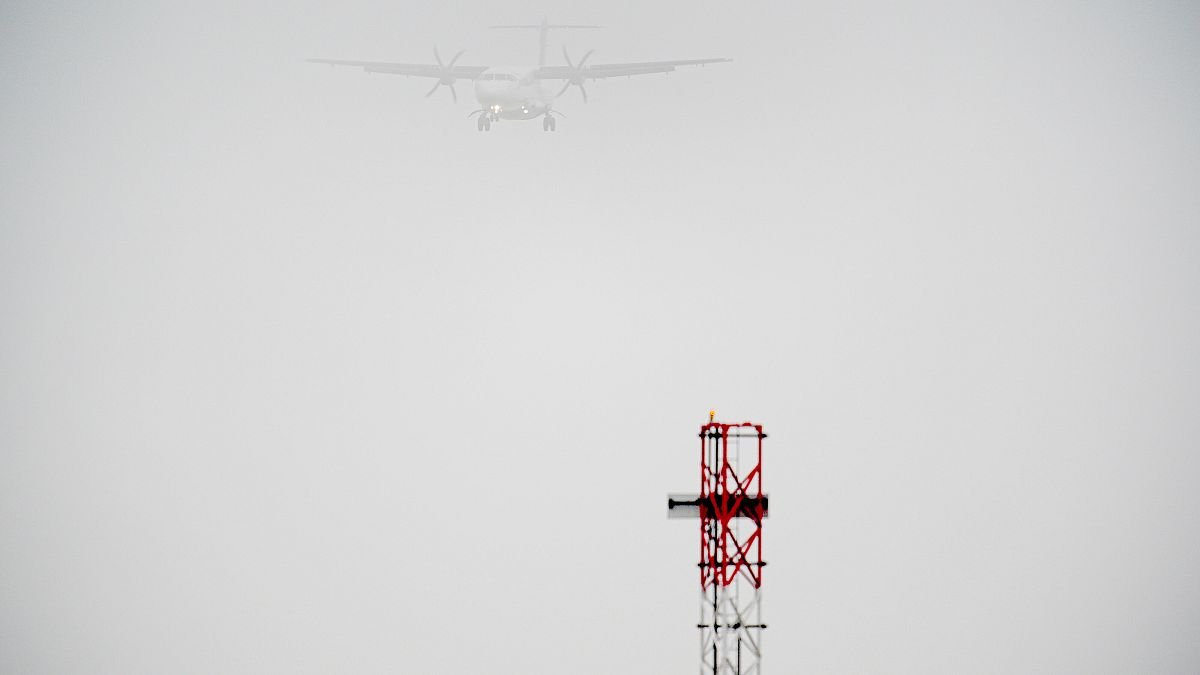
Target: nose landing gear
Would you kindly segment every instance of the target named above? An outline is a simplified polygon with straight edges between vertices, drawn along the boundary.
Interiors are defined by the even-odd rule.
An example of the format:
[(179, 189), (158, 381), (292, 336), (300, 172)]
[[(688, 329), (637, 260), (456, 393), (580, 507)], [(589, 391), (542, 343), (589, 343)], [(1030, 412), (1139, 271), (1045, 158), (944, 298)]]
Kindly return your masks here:
[(551, 114), (547, 113), (543, 119), (543, 131), (556, 131), (556, 120)]
[(477, 130), (482, 132), (483, 131), (490, 131), (491, 127), (491, 119), (486, 115), (480, 115), (477, 120)]

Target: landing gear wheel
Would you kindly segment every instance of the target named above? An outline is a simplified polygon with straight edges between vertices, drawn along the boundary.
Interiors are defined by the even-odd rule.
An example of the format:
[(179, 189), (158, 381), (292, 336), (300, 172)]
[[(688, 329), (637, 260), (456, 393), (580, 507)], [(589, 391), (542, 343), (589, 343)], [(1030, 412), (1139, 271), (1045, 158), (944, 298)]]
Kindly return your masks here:
[(543, 118), (543, 131), (550, 131), (552, 127), (553, 118), (548, 115)]
[(485, 130), (485, 125), (488, 121), (485, 116), (481, 115), (477, 120), (477, 131), (481, 132)]
[(549, 130), (553, 132), (556, 131), (557, 123), (555, 117), (549, 117)]

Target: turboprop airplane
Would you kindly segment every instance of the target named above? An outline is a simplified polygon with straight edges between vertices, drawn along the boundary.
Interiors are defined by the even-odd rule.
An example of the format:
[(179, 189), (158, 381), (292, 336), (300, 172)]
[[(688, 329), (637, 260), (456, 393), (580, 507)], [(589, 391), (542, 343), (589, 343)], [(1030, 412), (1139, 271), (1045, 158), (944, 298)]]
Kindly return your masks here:
[[(548, 32), (554, 29), (591, 29), (599, 26), (550, 24), (543, 20), (540, 24), (492, 26), (503, 29), (531, 29), (539, 31), (539, 58), (537, 66), (516, 67), (464, 66), (456, 64), (464, 52), (460, 51), (446, 63), (434, 47), (435, 64), (418, 64), (332, 59), (309, 59), (309, 61), (337, 66), (356, 66), (369, 73), (382, 73), (433, 78), (438, 80), (425, 96), (430, 97), (442, 86), (448, 87), (456, 104), (458, 99), (454, 85), (457, 80), (473, 80), (476, 99), (481, 107), (467, 117), (478, 116), (476, 122), (478, 131), (490, 131), (492, 124), (502, 120), (527, 120), (541, 117), (544, 131), (556, 131), (556, 117), (563, 114), (554, 108), (554, 102), (573, 86), (578, 87), (584, 102), (588, 100), (585, 82), (591, 80), (671, 72), (681, 66), (692, 66), (731, 61), (725, 58), (715, 58), (587, 65), (593, 51), (588, 51), (576, 64), (563, 46), (564, 66), (551, 66), (545, 64)], [(558, 93), (553, 93), (550, 81), (565, 81)]]

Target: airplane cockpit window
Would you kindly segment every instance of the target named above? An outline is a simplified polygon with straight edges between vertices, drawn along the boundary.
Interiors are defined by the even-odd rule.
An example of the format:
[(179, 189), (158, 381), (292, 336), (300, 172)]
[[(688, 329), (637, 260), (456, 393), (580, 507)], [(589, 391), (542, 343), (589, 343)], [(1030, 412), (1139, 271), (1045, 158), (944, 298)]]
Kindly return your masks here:
[(506, 73), (484, 73), (477, 78), (482, 81), (501, 81), (518, 82), (522, 85), (530, 85), (535, 83), (537, 78), (536, 74), (531, 74), (521, 78), (514, 74)]

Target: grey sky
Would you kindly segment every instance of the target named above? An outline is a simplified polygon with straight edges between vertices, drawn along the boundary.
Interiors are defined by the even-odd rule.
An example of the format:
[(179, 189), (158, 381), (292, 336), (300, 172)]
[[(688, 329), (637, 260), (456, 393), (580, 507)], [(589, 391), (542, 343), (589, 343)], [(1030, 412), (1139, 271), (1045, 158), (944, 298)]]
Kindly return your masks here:
[[(696, 431), (708, 411), (767, 425), (766, 673), (1195, 673), (1200, 666), (1198, 255), (1200, 251), (1200, 8), (1186, 3), (753, 3), (311, 3), (20, 3), (0, 8), (0, 456), (0, 671), (18, 673), (692, 673), (696, 665), (695, 527), (665, 520), (665, 493), (695, 489)], [(538, 19), (604, 24), (603, 32), (555, 37), (596, 62), (722, 56), (734, 63), (589, 86), (590, 105), (568, 91), (557, 134), (517, 121), (477, 134), (468, 96), (422, 98), (430, 82), (304, 64), (308, 56), (422, 61), (466, 47), (465, 65), (533, 62), (534, 36), (488, 32), (485, 25)]]

